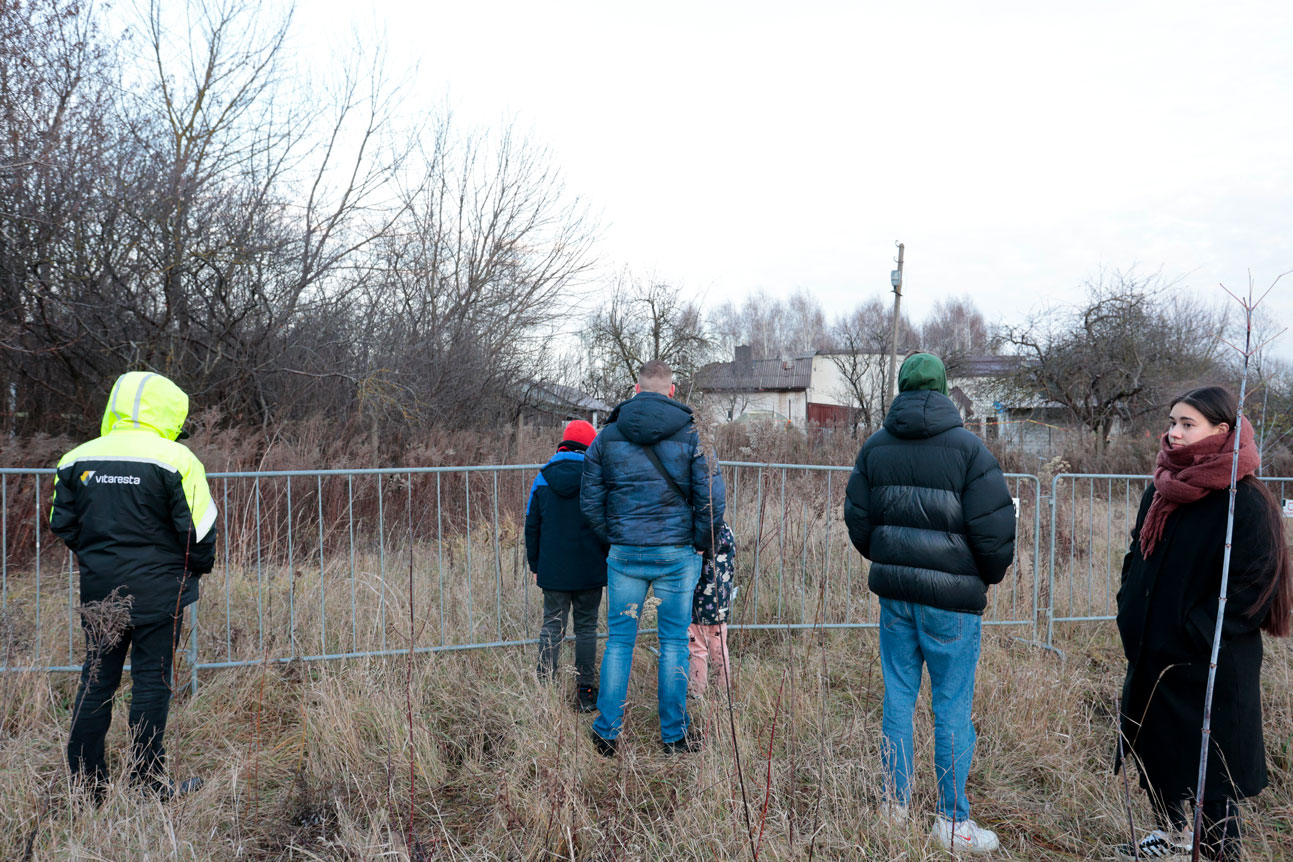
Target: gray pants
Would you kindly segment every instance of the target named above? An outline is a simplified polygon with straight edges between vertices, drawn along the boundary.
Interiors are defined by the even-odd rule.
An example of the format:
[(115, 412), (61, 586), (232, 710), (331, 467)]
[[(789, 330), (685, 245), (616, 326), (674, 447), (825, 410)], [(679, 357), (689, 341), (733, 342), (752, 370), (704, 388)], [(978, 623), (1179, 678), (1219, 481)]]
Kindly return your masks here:
[(564, 639), (568, 615), (573, 609), (573, 625), (575, 641), (576, 686), (583, 688), (595, 687), (596, 681), (596, 640), (598, 615), (603, 588), (578, 591), (543, 590), (543, 624), (539, 636), (538, 673), (542, 679), (555, 679), (561, 644)]

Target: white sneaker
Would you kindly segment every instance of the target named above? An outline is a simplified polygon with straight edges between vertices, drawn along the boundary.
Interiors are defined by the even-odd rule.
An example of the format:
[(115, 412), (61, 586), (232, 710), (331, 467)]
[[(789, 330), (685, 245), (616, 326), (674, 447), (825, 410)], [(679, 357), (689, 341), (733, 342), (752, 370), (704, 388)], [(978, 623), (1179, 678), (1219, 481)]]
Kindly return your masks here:
[(972, 820), (956, 821), (954, 830), (952, 821), (941, 813), (936, 816), (931, 833), (932, 837), (945, 849), (952, 852), (987, 853), (999, 849), (999, 840), (994, 831), (979, 826)]
[(910, 819), (909, 806), (893, 800), (882, 800), (877, 807), (877, 816), (883, 822), (893, 826), (905, 825)]
[(1188, 829), (1180, 832), (1169, 832), (1159, 829), (1155, 829), (1139, 841), (1135, 847), (1129, 843), (1119, 845), (1114, 848), (1114, 858), (1120, 860), (1177, 860), (1181, 862), (1192, 859), (1193, 831)]

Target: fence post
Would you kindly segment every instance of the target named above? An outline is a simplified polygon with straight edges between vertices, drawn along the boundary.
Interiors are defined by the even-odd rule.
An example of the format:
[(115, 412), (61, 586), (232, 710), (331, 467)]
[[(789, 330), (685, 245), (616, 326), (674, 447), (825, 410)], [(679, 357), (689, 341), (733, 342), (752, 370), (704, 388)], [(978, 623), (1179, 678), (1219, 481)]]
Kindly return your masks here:
[(1056, 489), (1060, 474), (1053, 477), (1048, 501), (1050, 513), (1049, 556), (1046, 618), (1047, 616), (1047, 631), (1045, 645), (1053, 649), (1055, 566), (1056, 542)]

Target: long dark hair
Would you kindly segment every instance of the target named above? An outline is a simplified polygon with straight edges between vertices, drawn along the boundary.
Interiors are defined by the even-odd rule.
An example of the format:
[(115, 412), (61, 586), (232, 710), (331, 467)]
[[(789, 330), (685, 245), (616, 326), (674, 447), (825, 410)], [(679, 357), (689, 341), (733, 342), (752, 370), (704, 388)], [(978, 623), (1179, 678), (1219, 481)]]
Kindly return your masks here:
[[(1240, 480), (1253, 488), (1265, 503), (1264, 509), (1265, 523), (1261, 526), (1271, 535), (1267, 545), (1272, 549), (1267, 559), (1259, 561), (1258, 571), (1271, 571), (1271, 576), (1260, 596), (1245, 613), (1250, 616), (1268, 607), (1261, 628), (1273, 636), (1284, 637), (1290, 634), (1290, 618), (1293, 613), (1293, 565), (1285, 538), (1280, 507), (1266, 485), (1254, 476), (1250, 475)], [(1238, 399), (1227, 389), (1217, 385), (1192, 390), (1174, 400), (1173, 404), (1184, 403), (1196, 409), (1212, 425), (1226, 423), (1233, 433), (1238, 423)]]

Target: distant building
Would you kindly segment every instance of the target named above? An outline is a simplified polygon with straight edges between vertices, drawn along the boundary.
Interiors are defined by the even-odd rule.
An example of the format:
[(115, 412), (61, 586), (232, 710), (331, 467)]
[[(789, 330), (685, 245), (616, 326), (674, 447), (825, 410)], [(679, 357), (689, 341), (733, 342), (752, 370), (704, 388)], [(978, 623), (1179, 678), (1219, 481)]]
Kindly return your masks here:
[(526, 380), (518, 385), (518, 418), (528, 424), (543, 426), (556, 426), (575, 419), (583, 419), (598, 428), (612, 408), (601, 400), (589, 395), (574, 387), (548, 381)]
[(1021, 369), (1027, 360), (1019, 355), (982, 355), (956, 358), (954, 373), (949, 378), (949, 394), (958, 407), (967, 427), (989, 440), (1000, 439), (1009, 447), (1044, 457), (1050, 457), (1061, 442), (1055, 432), (1064, 430), (1072, 425), (1072, 416), (1064, 405), (1044, 398), (1041, 394), (1021, 401), (1015, 388), (1008, 385), (1009, 379)]
[[(887, 357), (883, 354), (845, 354), (820, 351), (782, 359), (754, 359), (748, 346), (739, 346), (731, 362), (710, 363), (698, 371), (694, 381), (706, 404), (723, 420), (775, 419), (800, 427), (852, 425), (858, 417), (860, 396), (871, 408), (871, 426), (878, 426), (883, 419), (878, 410), (886, 381)], [(1069, 424), (1067, 413), (1061, 405), (1038, 398), (1026, 404), (1008, 397), (1007, 379), (1019, 369), (1023, 357), (987, 355), (955, 358), (949, 378), (949, 394), (969, 428), (987, 439), (1000, 439), (1042, 455), (1051, 446), (1053, 426)]]

